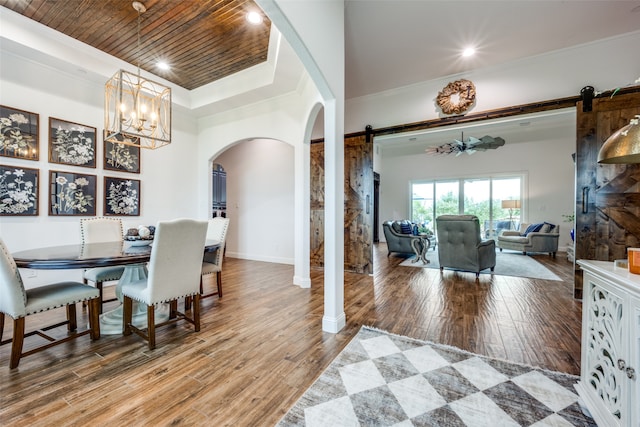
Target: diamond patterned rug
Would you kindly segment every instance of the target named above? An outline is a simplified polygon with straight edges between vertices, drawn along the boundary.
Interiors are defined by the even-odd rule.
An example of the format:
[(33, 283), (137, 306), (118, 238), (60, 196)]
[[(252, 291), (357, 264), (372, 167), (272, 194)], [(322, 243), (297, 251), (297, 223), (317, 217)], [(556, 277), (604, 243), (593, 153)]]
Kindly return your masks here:
[(365, 326), (280, 421), (278, 426), (332, 426), (466, 426), (470, 427), (491, 426), (596, 426), (594, 421), (582, 413), (573, 385), (578, 381), (578, 377), (484, 357), (455, 348), (417, 340), (392, 334)]

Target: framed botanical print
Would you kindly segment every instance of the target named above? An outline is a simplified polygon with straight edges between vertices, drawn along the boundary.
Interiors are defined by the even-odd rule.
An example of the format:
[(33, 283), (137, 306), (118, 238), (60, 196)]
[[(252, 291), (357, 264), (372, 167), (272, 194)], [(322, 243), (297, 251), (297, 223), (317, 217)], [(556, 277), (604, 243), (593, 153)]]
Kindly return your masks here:
[(140, 180), (111, 177), (104, 177), (104, 216), (140, 216)]
[(0, 165), (0, 216), (37, 216), (38, 212), (39, 170), (21, 167)]
[(58, 216), (71, 215), (96, 216), (96, 185), (97, 179), (95, 175), (90, 175), (70, 172), (56, 171), (50, 171), (49, 182), (49, 215)]
[(96, 128), (66, 121), (54, 118), (49, 118), (49, 162), (61, 164), (94, 168), (96, 167), (96, 160), (95, 156), (96, 148)]
[(6, 106), (0, 105), (0, 156), (32, 160), (39, 160), (39, 151), (38, 147), (39, 139), (39, 114), (29, 112)]
[(104, 161), (103, 166), (105, 170), (110, 170), (127, 172), (140, 174), (140, 147), (133, 146), (111, 142), (104, 140)]

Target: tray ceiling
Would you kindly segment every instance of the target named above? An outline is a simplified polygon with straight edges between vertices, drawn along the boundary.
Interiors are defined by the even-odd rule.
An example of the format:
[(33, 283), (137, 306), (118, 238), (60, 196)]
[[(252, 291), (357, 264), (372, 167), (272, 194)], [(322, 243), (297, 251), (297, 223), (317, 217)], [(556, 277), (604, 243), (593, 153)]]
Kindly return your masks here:
[[(147, 10), (141, 15), (140, 30), (140, 50), (137, 41), (138, 13), (133, 7), (131, 1), (121, 0), (0, 0), (0, 5), (100, 50), (189, 90), (197, 88), (266, 61), (267, 57), (271, 23), (252, 0), (176, 1), (149, 0), (142, 2)], [(264, 16), (263, 23), (254, 26), (248, 23), (245, 17), (248, 11), (258, 11)], [(170, 71), (162, 71), (155, 65), (161, 59), (171, 66)]]

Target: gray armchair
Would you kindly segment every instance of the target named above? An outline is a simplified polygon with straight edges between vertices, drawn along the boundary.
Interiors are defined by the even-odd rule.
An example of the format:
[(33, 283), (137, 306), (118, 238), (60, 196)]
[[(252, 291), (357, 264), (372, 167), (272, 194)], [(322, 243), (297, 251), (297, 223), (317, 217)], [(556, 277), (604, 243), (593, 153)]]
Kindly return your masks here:
[[(387, 221), (383, 223), (383, 229), (388, 249), (388, 256), (393, 252), (409, 254), (416, 254), (411, 244), (412, 240), (418, 239), (416, 238), (418, 237), (410, 233), (402, 233), (402, 225), (404, 224), (406, 229), (407, 225), (410, 229), (412, 227), (412, 223), (406, 219), (401, 221)], [(420, 250), (421, 248), (421, 244), (419, 240), (416, 244)]]
[(500, 250), (507, 249), (521, 251), (525, 255), (529, 252), (546, 252), (555, 258), (558, 249), (559, 233), (559, 225), (544, 223), (540, 231), (536, 231), (523, 235), (530, 224), (522, 223), (519, 231), (504, 231), (499, 235), (497, 244)]
[(478, 216), (472, 215), (443, 215), (436, 218), (437, 237), (439, 246), (438, 254), (441, 271), (445, 268), (474, 272), (478, 278), (480, 271), (490, 268), (493, 273), (496, 264), (495, 241), (491, 240), (482, 240)]

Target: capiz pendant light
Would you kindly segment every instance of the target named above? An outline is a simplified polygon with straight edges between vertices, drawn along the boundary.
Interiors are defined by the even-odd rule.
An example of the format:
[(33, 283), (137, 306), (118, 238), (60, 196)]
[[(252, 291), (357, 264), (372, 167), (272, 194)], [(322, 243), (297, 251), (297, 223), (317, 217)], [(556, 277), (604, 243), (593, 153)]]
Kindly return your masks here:
[[(120, 69), (105, 85), (105, 141), (153, 149), (161, 147), (171, 143), (171, 88), (142, 77), (140, 73), (140, 64), (138, 59), (137, 75)], [(136, 1), (132, 4), (134, 9), (138, 12), (138, 23), (137, 34), (138, 54), (140, 54), (140, 24), (141, 14), (147, 11), (142, 3)]]

